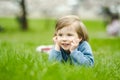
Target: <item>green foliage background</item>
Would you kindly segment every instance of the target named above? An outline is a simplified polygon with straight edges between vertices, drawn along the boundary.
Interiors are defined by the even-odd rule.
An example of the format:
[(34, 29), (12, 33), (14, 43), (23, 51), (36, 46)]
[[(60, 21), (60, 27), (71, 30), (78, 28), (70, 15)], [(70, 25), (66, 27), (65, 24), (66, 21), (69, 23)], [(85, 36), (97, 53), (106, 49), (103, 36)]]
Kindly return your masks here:
[(120, 69), (120, 41), (119, 43), (120, 39), (119, 37), (111, 37), (106, 34), (106, 31), (102, 20), (83, 20), (88, 30), (90, 40), (89, 41), (93, 50), (95, 60), (95, 64), (94, 67), (90, 68), (81, 66), (75, 66), (67, 64), (61, 64), (56, 62), (52, 63), (49, 63), (47, 57), (48, 59), (48, 55), (43, 53), (36, 52), (36, 47), (40, 45), (48, 45), (53, 43), (52, 41), (52, 37), (54, 32), (55, 20), (53, 19), (49, 20), (43, 19), (30, 19), (28, 20), (29, 26), (29, 30), (27, 31), (21, 31), (19, 26), (15, 19), (13, 18), (0, 18), (0, 24), (4, 29), (4, 31), (0, 32), (0, 80), (120, 80), (120, 75), (119, 77)]

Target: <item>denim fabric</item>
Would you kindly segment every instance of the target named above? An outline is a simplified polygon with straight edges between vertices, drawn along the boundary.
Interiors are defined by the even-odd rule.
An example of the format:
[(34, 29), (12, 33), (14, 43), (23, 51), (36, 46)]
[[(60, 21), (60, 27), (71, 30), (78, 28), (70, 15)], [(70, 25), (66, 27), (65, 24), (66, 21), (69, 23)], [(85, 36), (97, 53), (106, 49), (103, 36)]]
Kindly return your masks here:
[(51, 50), (49, 56), (49, 60), (51, 61), (55, 60), (60, 62), (64, 62), (62, 61), (66, 62), (70, 61), (71, 64), (78, 65), (86, 65), (93, 66), (94, 64), (94, 59), (93, 55), (92, 50), (88, 42), (86, 41), (84, 41), (79, 44), (79, 45), (72, 53), (68, 54), (68, 53), (63, 50), (65, 49), (60, 49), (60, 51), (56, 51), (54, 48), (54, 46)]

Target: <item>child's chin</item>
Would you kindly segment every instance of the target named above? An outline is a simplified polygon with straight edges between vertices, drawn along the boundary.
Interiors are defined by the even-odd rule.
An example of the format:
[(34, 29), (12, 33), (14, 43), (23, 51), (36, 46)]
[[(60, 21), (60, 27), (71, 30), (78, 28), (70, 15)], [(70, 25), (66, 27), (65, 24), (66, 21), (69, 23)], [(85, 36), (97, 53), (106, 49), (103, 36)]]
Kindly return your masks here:
[(67, 50), (71, 49), (68, 47), (62, 47), (63, 49), (67, 51)]
[(70, 50), (67, 48), (66, 48), (62, 48), (66, 51)]

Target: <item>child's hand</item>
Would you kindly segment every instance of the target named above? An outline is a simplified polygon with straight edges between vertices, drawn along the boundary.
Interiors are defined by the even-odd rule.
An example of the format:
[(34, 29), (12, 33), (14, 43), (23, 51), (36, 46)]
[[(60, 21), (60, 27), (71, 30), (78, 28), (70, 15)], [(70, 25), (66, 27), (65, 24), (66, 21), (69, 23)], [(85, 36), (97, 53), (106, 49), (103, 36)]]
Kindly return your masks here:
[(60, 50), (59, 41), (57, 40), (57, 36), (56, 36), (52, 38), (54, 39), (53, 40), (55, 45), (55, 50), (59, 51)]
[(77, 48), (79, 44), (80, 40), (78, 39), (74, 40), (71, 42), (70, 52), (71, 52)]

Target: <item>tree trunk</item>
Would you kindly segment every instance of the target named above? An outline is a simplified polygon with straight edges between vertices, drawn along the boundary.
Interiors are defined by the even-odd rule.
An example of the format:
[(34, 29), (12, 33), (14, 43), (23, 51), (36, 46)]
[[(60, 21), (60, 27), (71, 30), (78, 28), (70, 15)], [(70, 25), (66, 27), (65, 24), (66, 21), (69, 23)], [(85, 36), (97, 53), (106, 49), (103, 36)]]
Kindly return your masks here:
[(20, 20), (21, 18), (20, 22), (21, 20), (21, 26), (22, 30), (27, 30), (28, 28), (27, 20), (26, 15), (26, 9), (25, 4), (25, 0), (21, 0), (20, 4), (21, 8), (21, 11), (22, 13), (20, 17), (21, 17)]

